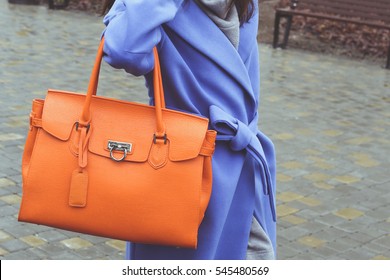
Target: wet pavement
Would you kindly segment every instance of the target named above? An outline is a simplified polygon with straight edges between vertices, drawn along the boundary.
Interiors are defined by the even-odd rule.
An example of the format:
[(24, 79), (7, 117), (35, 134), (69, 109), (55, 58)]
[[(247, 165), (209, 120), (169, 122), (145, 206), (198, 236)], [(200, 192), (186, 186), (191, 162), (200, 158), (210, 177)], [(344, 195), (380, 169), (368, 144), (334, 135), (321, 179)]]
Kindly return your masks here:
[[(260, 128), (274, 141), (277, 150), (278, 176), (277, 206), (278, 214), (278, 259), (390, 259), (390, 72), (377, 63), (354, 61), (338, 57), (325, 56), (293, 50), (273, 50), (269, 45), (260, 45), (261, 67), (261, 87)], [(0, 179), (0, 259), (124, 259), (124, 242), (74, 233), (47, 227), (16, 222), (21, 196), (21, 181), (20, 166), (24, 142), (28, 127), (28, 119), (32, 98), (44, 98), (47, 87), (85, 93), (97, 46), (103, 26), (101, 17), (66, 11), (50, 11), (44, 6), (11, 5), (4, 1), (0, 1), (0, 22), (2, 37), (0, 44)], [(131, 78), (122, 71), (113, 69), (104, 63), (98, 94), (146, 103), (147, 97), (142, 78)]]

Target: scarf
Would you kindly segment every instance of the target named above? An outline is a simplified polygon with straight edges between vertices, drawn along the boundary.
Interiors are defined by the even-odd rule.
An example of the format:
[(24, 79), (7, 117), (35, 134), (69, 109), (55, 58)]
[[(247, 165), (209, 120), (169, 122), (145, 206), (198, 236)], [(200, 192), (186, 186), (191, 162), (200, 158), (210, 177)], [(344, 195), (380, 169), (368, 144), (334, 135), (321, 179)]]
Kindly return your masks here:
[(231, 5), (229, 0), (194, 0), (200, 7), (209, 17), (220, 29), (227, 37), (236, 49), (238, 48), (239, 40), (239, 32), (240, 24), (237, 9), (235, 5)]

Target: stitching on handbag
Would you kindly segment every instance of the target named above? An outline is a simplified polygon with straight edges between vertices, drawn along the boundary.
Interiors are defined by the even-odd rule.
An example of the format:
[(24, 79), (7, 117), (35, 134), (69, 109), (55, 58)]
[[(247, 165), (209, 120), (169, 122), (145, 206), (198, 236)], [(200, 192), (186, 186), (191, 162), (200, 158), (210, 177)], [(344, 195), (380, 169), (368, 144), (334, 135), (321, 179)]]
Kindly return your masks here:
[(160, 163), (159, 164), (155, 164), (151, 158), (152, 158), (153, 150), (154, 152), (156, 146), (159, 152), (163, 150), (156, 145), (161, 145), (159, 144), (152, 144), (149, 155), (148, 159), (148, 163), (155, 169), (158, 169), (163, 167), (167, 164), (168, 160), (168, 152), (170, 145), (169, 139), (168, 139), (166, 143), (162, 144), (164, 155), (161, 158), (165, 159)]

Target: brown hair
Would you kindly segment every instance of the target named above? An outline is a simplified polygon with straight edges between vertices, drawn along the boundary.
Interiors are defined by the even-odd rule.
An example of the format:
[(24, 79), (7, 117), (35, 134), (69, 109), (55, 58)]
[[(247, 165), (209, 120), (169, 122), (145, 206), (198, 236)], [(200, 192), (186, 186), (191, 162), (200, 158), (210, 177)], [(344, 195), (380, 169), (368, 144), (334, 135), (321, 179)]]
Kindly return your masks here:
[(236, 6), (238, 11), (239, 17), (241, 24), (242, 24), (248, 21), (252, 17), (254, 10), (254, 5), (253, 0), (235, 0), (233, 1)]
[[(248, 21), (252, 16), (254, 11), (254, 5), (253, 0), (232, 0), (232, 4), (235, 4), (237, 8), (241, 24)], [(114, 4), (115, 0), (105, 0), (102, 9), (102, 15), (103, 15), (108, 12), (108, 11), (112, 6)]]

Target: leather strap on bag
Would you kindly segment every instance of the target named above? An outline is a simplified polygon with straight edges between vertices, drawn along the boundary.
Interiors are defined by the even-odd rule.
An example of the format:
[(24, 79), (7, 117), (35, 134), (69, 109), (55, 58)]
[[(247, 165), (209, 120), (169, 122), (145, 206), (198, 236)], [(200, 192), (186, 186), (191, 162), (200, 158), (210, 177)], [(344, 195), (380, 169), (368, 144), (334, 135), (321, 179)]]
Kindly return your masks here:
[[(159, 139), (163, 139), (165, 144), (167, 138), (165, 130), (165, 126), (163, 120), (162, 111), (165, 107), (165, 102), (160, 65), (157, 49), (155, 46), (153, 50), (155, 63), (153, 74), (154, 96), (156, 119), (156, 131), (154, 137), (155, 142)], [(101, 64), (103, 54), (104, 40), (104, 36), (100, 43), (94, 65), (91, 75), (87, 93), (85, 101), (81, 115), (78, 125), (81, 126), (88, 127), (91, 120), (90, 109), (91, 101), (93, 95), (96, 95), (98, 83)]]

